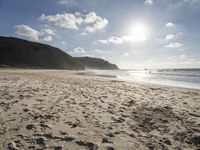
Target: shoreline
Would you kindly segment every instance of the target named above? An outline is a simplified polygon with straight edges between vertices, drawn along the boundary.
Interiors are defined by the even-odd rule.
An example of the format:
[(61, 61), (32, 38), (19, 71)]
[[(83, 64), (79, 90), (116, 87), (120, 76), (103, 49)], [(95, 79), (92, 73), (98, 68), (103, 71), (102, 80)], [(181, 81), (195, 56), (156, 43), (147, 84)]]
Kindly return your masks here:
[(123, 76), (121, 75), (115, 75), (103, 74), (95, 72), (95, 70), (87, 70), (80, 73), (80, 74), (84, 75), (93, 76), (98, 76), (115, 78), (119, 80), (128, 82), (137, 83), (145, 84), (156, 85), (165, 86), (181, 88), (192, 89), (200, 90), (200, 85), (195, 85), (194, 83), (188, 82), (173, 81), (171, 80), (162, 80), (148, 79), (142, 78), (144, 79), (137, 79), (133, 77), (132, 78)]
[(95, 74), (92, 70), (88, 70), (86, 71), (82, 71), (75, 73), (79, 75), (90, 76), (102, 77), (111, 78), (115, 79), (119, 81), (130, 82), (130, 83), (139, 84), (153, 86), (159, 86), (173, 88), (180, 88), (187, 89), (196, 90), (200, 90), (200, 87), (190, 86), (191, 85), (185, 86), (181, 85), (183, 86), (172, 84), (170, 84), (158, 82), (154, 82), (139, 80), (133, 79), (131, 80), (126, 78), (120, 77), (115, 76), (117, 75), (111, 75)]
[(183, 85), (175, 85), (174, 83), (172, 84), (166, 83), (168, 82), (162, 83), (158, 81), (153, 81), (130, 79), (124, 78), (120, 76), (119, 78), (117, 75), (112, 75), (96, 74), (94, 70), (77, 70), (79, 71), (73, 70), (55, 69), (45, 69), (35, 68), (37, 69), (29, 68), (0, 68), (0, 71), (13, 71), (24, 70), (24, 71), (28, 70), (32, 72), (39, 72), (43, 71), (52, 72), (66, 72), (70, 74), (74, 74), (82, 76), (94, 77), (99, 78), (109, 78), (114, 79), (120, 81), (128, 82), (130, 83), (146, 85), (153, 86), (159, 86), (173, 88), (179, 88), (195, 90), (200, 90), (200, 87), (198, 86), (193, 86), (189, 84), (187, 86)]
[[(26, 69), (26, 68), (21, 69), (17, 68), (0, 68), (0, 73), (1, 71), (16, 72), (22, 72), (20, 71), (28, 72), (26, 71), (33, 73), (40, 73), (45, 71), (48, 72), (54, 73), (58, 72), (63, 73), (67, 73), (64, 75), (75, 75), (80, 77), (80, 78), (84, 77), (87, 78), (91, 78), (89, 77), (96, 79), (111, 80), (113, 79), (120, 82), (125, 82), (134, 84), (142, 86), (153, 86), (167, 88), (183, 89), (190, 90), (194, 90), (199, 91), (200, 89), (198, 88), (196, 88), (188, 87), (164, 84), (157, 82), (151, 82), (139, 80), (130, 80), (122, 78), (118, 78), (117, 76), (113, 75), (108, 75), (98, 74), (94, 74), (96, 73), (92, 71), (94, 70), (84, 70), (86, 71), (81, 70), (75, 71), (77, 70), (71, 70), (53, 69), (34, 69), (30, 68)], [(63, 75), (62, 77), (64, 77)]]
[(105, 149), (109, 150), (132, 149), (140, 149), (144, 150), (153, 149), (197, 149), (200, 145), (199, 127), (200, 123), (200, 94), (198, 90), (165, 86), (122, 81), (115, 78), (105, 77), (101, 77), (76, 74), (76, 71), (50, 70), (4, 70), (0, 69), (0, 105), (2, 109), (0, 111), (0, 149), (6, 149), (13, 146), (17, 149), (60, 149)]

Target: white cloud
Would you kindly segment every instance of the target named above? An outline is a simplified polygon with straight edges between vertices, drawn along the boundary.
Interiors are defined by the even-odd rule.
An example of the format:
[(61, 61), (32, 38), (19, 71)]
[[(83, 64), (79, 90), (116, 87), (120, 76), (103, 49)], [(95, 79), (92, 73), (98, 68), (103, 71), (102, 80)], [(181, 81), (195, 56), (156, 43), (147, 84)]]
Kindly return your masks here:
[(69, 0), (59, 0), (58, 3), (61, 4), (68, 4), (69, 2)]
[(66, 41), (65, 41), (60, 42), (64, 45), (65, 43), (66, 45)]
[(124, 53), (123, 56), (125, 57), (129, 56), (129, 53)]
[(155, 0), (145, 0), (145, 5), (153, 5), (154, 1)]
[(128, 35), (120, 37), (122, 38), (124, 42), (141, 42), (146, 40), (146, 37), (142, 35), (133, 36), (135, 35), (129, 36), (131, 35)]
[(79, 25), (83, 23), (84, 20), (80, 17), (76, 19), (77, 24), (79, 24)]
[(85, 49), (81, 47), (77, 47), (75, 48), (71, 51), (69, 52), (72, 56), (77, 57), (79, 57), (82, 56), (80, 57), (85, 56), (89, 56), (89, 55)]
[(97, 49), (93, 50), (97, 53), (103, 53), (103, 50)]
[(86, 54), (86, 50), (84, 48), (80, 47), (77, 47), (73, 49), (73, 53), (79, 53)]
[[(190, 60), (192, 59), (188, 59), (188, 56), (183, 54), (179, 56), (170, 56), (166, 58), (166, 62), (170, 61), (171, 62), (178, 62), (186, 60), (188, 61), (188, 60), (192, 61)], [(164, 59), (164, 61), (165, 61), (165, 60)]]
[(85, 57), (94, 57), (94, 55), (92, 54), (85, 54), (81, 56)]
[(104, 18), (102, 18), (98, 16), (96, 20), (95, 19), (95, 23), (91, 26), (87, 26), (86, 28), (86, 31), (90, 32), (94, 32), (98, 30), (102, 29), (108, 24), (108, 20)]
[(80, 35), (84, 36), (88, 34), (84, 32), (80, 34)]
[(100, 43), (107, 44), (111, 44), (109, 43), (114, 44), (122, 44), (123, 43), (123, 39), (118, 37), (112, 36), (107, 39), (105, 40), (99, 40)]
[(28, 26), (24, 25), (18, 25), (14, 27), (16, 28), (16, 34), (27, 37), (29, 38), (37, 41), (39, 37), (40, 34), (41, 33), (36, 30)]
[(173, 34), (167, 34), (165, 38), (165, 40), (168, 40), (166, 41), (171, 40), (175, 38), (175, 35)]
[(76, 17), (77, 16), (81, 16), (82, 15), (81, 12), (75, 12)]
[(180, 55), (180, 59), (185, 59), (189, 56), (186, 55)]
[(48, 35), (49, 36), (45, 36), (42, 40), (48, 42), (52, 41), (53, 37), (52, 39), (52, 36)]
[(85, 21), (84, 19), (85, 23), (94, 23), (97, 19), (98, 17), (95, 12), (92, 12), (88, 13), (85, 17)]
[(165, 27), (169, 27), (168, 28), (172, 27), (176, 27), (177, 26), (173, 23), (171, 22), (167, 22), (169, 23), (166, 23)]
[(76, 0), (54, 0), (57, 1), (58, 4), (65, 6), (79, 6), (80, 5), (78, 1)]
[(167, 45), (165, 46), (168, 48), (178, 48), (183, 47), (183, 44), (178, 42), (173, 42), (175, 43), (170, 43)]
[(181, 2), (192, 4), (200, 4), (200, 0), (184, 0)]
[(133, 36), (135, 35), (132, 36), (126, 35), (121, 37), (113, 36), (112, 36), (104, 40), (99, 40), (97, 41), (103, 44), (122, 44), (126, 42), (141, 42), (146, 40), (144, 36), (144, 38), (140, 38)]
[(16, 34), (26, 37), (27, 37), (31, 40), (38, 41), (42, 41), (49, 42), (53, 40), (53, 37), (51, 36), (55, 35), (54, 31), (50, 29), (42, 29), (39, 31), (37, 31), (37, 30), (30, 27), (26, 25), (19, 25), (15, 26), (16, 30)]
[(43, 20), (48, 20), (46, 21), (54, 23), (57, 26), (65, 28), (74, 29), (78, 29), (77, 23), (78, 24), (82, 23), (82, 19), (81, 18), (77, 18), (74, 14), (68, 13), (62, 13), (64, 14), (60, 14), (45, 16), (47, 15), (43, 14), (40, 17), (40, 18), (43, 22)]
[(74, 29), (78, 30), (81, 25), (87, 25), (85, 29), (88, 32), (95, 32), (95, 31), (103, 29), (108, 23), (108, 20), (99, 16), (97, 16), (95, 12), (89, 12), (89, 13), (85, 15), (80, 13), (81, 12), (75, 12), (74, 14), (72, 13), (64, 13), (53, 15), (45, 16), (47, 15), (43, 14), (40, 16), (40, 20), (44, 21), (45, 20), (48, 22), (54, 23), (57, 26), (70, 29)]
[(43, 29), (43, 31), (47, 34), (52, 36), (55, 35), (54, 31), (50, 29)]

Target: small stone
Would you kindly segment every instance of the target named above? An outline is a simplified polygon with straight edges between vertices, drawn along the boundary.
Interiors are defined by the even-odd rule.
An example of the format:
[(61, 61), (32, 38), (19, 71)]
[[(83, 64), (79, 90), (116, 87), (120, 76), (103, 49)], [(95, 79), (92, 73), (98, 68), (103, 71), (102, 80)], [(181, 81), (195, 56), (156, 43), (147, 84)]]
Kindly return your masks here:
[(72, 141), (75, 139), (73, 137), (65, 136), (66, 137), (62, 138), (62, 141), (68, 141), (66, 142)]
[(44, 138), (41, 137), (36, 139), (36, 143), (40, 145), (44, 145), (45, 144), (44, 141), (45, 141)]
[(114, 148), (110, 146), (108, 146), (107, 145), (106, 150), (114, 150)]
[(175, 147), (175, 149), (173, 150), (183, 150), (179, 147)]
[(25, 112), (28, 112), (30, 110), (26, 108), (22, 110)]
[(129, 136), (135, 138), (135, 135), (133, 134), (129, 134)]
[(99, 146), (98, 145), (91, 142), (83, 141), (76, 141), (76, 145), (77, 144), (80, 146), (84, 146), (88, 148), (90, 150), (94, 150), (98, 149)]
[(46, 120), (47, 119), (50, 119), (54, 117), (53, 115), (45, 115)]
[(167, 139), (164, 139), (163, 142), (168, 145), (172, 145), (171, 141)]
[(190, 139), (190, 141), (191, 143), (195, 145), (200, 146), (200, 136), (196, 136)]
[(26, 125), (26, 129), (28, 130), (32, 130), (34, 126), (33, 124), (28, 124), (30, 125)]
[(30, 149), (35, 149), (37, 147), (35, 145), (31, 145), (27, 147)]
[(16, 140), (13, 142), (17, 143), (20, 143), (20, 140)]
[(49, 139), (54, 137), (51, 135), (53, 134), (46, 133), (48, 134), (44, 134), (43, 136)]
[(53, 149), (56, 150), (62, 150), (62, 146), (57, 146)]
[(61, 135), (67, 135), (67, 132), (61, 131), (59, 131)]
[(113, 137), (115, 136), (111, 133), (105, 134), (109, 137)]
[(79, 124), (73, 123), (71, 127), (72, 128), (76, 128), (78, 125)]
[(127, 102), (131, 105), (136, 103), (135, 102), (134, 100), (133, 100), (131, 100)]
[(113, 143), (111, 141), (106, 138), (103, 138), (102, 141), (102, 143)]
[(154, 145), (151, 143), (147, 143), (146, 145), (150, 150), (154, 150), (155, 149), (155, 145)]
[(47, 128), (51, 129), (51, 126), (43, 123), (40, 123), (40, 126), (43, 128)]
[(113, 133), (117, 135), (121, 133), (117, 131)]

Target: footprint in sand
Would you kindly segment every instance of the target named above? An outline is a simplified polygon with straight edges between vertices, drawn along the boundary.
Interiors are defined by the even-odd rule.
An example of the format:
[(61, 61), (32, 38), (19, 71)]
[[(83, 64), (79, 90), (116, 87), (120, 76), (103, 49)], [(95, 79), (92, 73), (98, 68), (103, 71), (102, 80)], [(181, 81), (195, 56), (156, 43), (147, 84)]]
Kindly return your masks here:
[(80, 145), (78, 146), (83, 146), (88, 148), (90, 150), (94, 150), (98, 149), (98, 145), (91, 142), (83, 141), (76, 141), (76, 144)]

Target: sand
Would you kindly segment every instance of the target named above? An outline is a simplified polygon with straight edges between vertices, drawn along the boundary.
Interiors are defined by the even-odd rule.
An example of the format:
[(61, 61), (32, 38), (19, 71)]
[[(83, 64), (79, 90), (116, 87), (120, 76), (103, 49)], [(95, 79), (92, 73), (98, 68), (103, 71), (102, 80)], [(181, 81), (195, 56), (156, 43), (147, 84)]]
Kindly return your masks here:
[(77, 74), (75, 72), (51, 70), (1, 70), (0, 71), (0, 150), (8, 149), (13, 150), (49, 149), (56, 150), (79, 150), (86, 149), (93, 150), (97, 149), (104, 150), (140, 150), (157, 149), (194, 150), (200, 148), (200, 91), (198, 90), (179, 88), (122, 81), (112, 78), (99, 77)]

